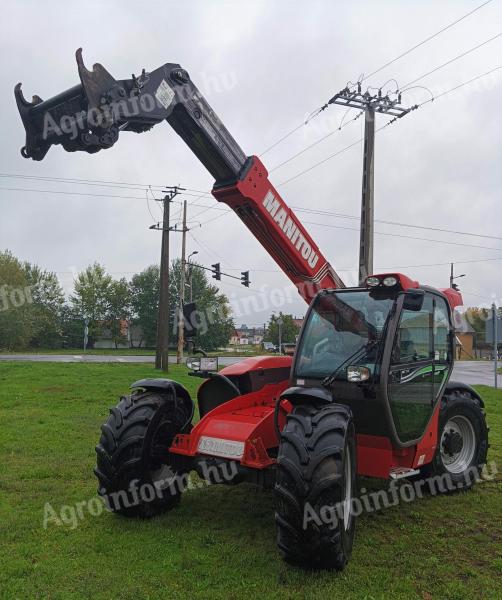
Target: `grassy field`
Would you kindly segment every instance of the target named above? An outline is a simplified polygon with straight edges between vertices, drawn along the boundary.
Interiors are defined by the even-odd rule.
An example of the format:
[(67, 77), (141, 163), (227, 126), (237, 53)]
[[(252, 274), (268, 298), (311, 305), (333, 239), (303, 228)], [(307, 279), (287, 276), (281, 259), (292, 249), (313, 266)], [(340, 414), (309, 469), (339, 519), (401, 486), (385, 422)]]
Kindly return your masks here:
[[(343, 573), (307, 572), (285, 565), (276, 552), (272, 496), (245, 485), (230, 487), (215, 486), (188, 491), (176, 511), (150, 521), (132, 521), (104, 512), (99, 516), (90, 516), (87, 508), (82, 509), (83, 518), (74, 523), (64, 507), (95, 498), (96, 483), (92, 471), (95, 460), (94, 446), (107, 411), (133, 380), (155, 374), (150, 365), (110, 364), (0, 363), (0, 598), (15, 598), (274, 598), (423, 599), (502, 598), (502, 475), (470, 492), (446, 497), (431, 497), (360, 517), (352, 561)], [(479, 387), (486, 400), (491, 434), (490, 460), (502, 464), (502, 393)], [(171, 373), (194, 393), (199, 380), (187, 376), (185, 367), (172, 367)], [(43, 521), (46, 502), (68, 523), (57, 525), (54, 518), (44, 530)]]

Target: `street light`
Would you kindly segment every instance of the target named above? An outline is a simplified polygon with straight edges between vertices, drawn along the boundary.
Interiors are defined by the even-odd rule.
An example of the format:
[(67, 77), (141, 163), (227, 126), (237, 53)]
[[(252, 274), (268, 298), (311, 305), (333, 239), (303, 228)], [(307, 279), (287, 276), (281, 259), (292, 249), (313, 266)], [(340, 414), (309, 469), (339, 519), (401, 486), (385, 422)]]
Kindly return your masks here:
[(283, 354), (282, 353), (282, 330), (283, 320), (280, 316), (276, 321), (278, 325), (278, 333), (279, 349), (279, 353)]
[(193, 302), (193, 286), (192, 288), (193, 280), (193, 267), (190, 263), (190, 258), (193, 256), (198, 254), (198, 251), (194, 251), (188, 256), (187, 261), (189, 268), (189, 280), (190, 298), (190, 302)]
[(458, 290), (458, 287), (454, 282), (455, 279), (461, 278), (467, 276), (464, 274), (454, 276), (454, 263), (450, 263), (451, 267), (450, 272), (450, 288), (457, 290)]

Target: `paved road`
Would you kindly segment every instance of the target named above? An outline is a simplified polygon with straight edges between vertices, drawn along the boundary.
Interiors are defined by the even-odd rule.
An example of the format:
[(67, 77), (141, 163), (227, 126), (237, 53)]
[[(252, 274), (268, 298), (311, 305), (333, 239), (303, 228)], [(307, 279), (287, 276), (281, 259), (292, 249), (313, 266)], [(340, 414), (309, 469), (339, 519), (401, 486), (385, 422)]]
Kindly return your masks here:
[[(458, 381), (471, 385), (478, 384), (482, 384), (494, 387), (494, 375), (493, 362), (487, 361), (457, 361), (453, 370), (452, 379)], [(502, 387), (502, 375), (498, 375), (498, 379), (499, 387)]]
[[(151, 363), (155, 360), (153, 356), (129, 356), (106, 355), (78, 354), (73, 355), (61, 354), (0, 354), (0, 361), (62, 362), (68, 363), (79, 362), (94, 363), (98, 362), (115, 363)], [(482, 384), (490, 386), (494, 386), (493, 363), (486, 361), (456, 361), (454, 369), (452, 379), (466, 383), (471, 385), (476, 384)], [(223, 366), (231, 365), (244, 359), (244, 357), (231, 357), (225, 356), (219, 358), (219, 364)], [(499, 386), (502, 387), (502, 375), (499, 375)], [(176, 357), (172, 356), (169, 361), (174, 364)]]
[[(95, 363), (154, 363), (154, 356), (136, 355), (111, 355), (77, 354), (73, 355), (69, 354), (0, 354), (0, 362), (14, 361), (33, 362), (55, 362), (72, 363), (76, 362)], [(219, 364), (223, 366), (231, 365), (244, 359), (246, 357), (231, 357), (225, 356), (219, 358)], [(176, 356), (169, 356), (169, 363), (176, 363)]]

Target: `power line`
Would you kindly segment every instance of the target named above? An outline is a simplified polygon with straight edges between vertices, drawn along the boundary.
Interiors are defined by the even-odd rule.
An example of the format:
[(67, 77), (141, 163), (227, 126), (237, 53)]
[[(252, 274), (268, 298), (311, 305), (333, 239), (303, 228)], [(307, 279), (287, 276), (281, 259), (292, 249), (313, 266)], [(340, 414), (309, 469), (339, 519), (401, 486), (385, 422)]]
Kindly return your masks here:
[[(502, 240), (502, 237), (463, 231), (451, 230), (444, 228), (417, 225), (407, 223), (376, 219), (375, 221), (383, 224), (442, 232), (452, 234), (463, 235), (498, 240)], [(98, 197), (105, 197), (123, 199), (133, 199), (144, 200), (143, 197), (115, 195), (111, 194), (101, 194), (81, 192), (75, 192), (55, 190), (48, 190), (28, 188), (12, 188), (0, 187), (1, 190), (31, 192), (36, 193), (42, 193), (85, 196)], [(299, 212), (305, 212), (309, 214), (315, 214), (358, 220), (357, 216), (334, 212), (303, 208), (298, 206), (291, 205), (290, 208)], [(207, 210), (213, 210), (223, 213), (202, 223), (203, 226), (225, 215), (234, 212), (230, 209), (221, 207), (217, 205), (213, 206), (208, 206), (190, 202), (190, 206), (202, 207), (204, 210), (194, 215), (193, 220)], [(175, 221), (181, 212), (180, 209), (173, 217)], [(153, 221), (156, 222), (154, 215), (150, 211), (150, 215)], [(157, 201), (159, 199), (153, 198)], [(498, 69), (502, 68), (501, 65)]]
[(346, 126), (357, 120), (360, 116), (364, 114), (364, 111), (359, 111), (356, 116), (351, 119), (345, 123), (340, 125), (334, 130), (323, 136), (316, 141), (301, 150), (288, 158), (271, 169), (270, 169), (269, 173), (273, 172), (285, 165), (299, 156), (317, 145), (334, 134), (342, 130)]
[[(374, 231), (376, 234), (380, 235), (410, 239), (443, 244), (459, 246), (469, 248), (476, 248), (502, 252), (502, 248), (497, 248), (453, 242), (450, 241), (425, 238), (400, 234)], [(338, 229), (355, 231), (359, 232), (359, 228), (353, 228), (322, 223), (309, 222), (305, 221), (303, 222), (306, 224), (323, 227)]]
[(361, 80), (361, 82), (366, 80), (402, 58), (430, 41), (470, 16), (492, 2), (492, 0), (488, 0), (479, 5), (475, 8), (428, 37), (423, 40), (402, 53), (393, 59), (387, 62), (369, 74), (364, 76)]
[[(359, 138), (359, 139), (331, 155), (315, 163), (309, 167), (278, 184), (277, 187), (282, 186), (298, 178), (335, 157), (356, 146), (362, 142), (363, 138)], [(438, 95), (436, 99), (454, 91), (472, 82), (490, 74), (499, 69), (502, 68), (502, 66), (499, 66), (492, 69), (450, 89)], [(396, 118), (394, 118), (384, 125), (376, 129), (376, 132), (380, 131), (386, 128), (390, 125), (395, 122)], [(429, 99), (416, 106), (417, 109), (428, 103), (433, 101), (433, 99)]]
[[(361, 83), (412, 52), (451, 28), (492, 2), (492, 0), (487, 0), (475, 8), (423, 40), (402, 53), (393, 59), (388, 61), (380, 67), (369, 74), (363, 77), (358, 81)], [(327, 104), (324, 105), (312, 112), (307, 120), (301, 123), (285, 134), (259, 154), (260, 157), (268, 152), (287, 139), (297, 131), (307, 124), (309, 120), (327, 108)], [(355, 83), (351, 85), (354, 87)]]
[[(498, 240), (502, 241), (502, 237), (476, 233), (460, 231), (437, 227), (424, 226), (420, 225), (385, 220), (379, 219), (375, 219), (375, 222), (396, 226), (405, 227), (442, 232), (451, 234), (462, 235)], [(313, 209), (307, 209), (295, 206), (291, 206), (291, 208), (299, 212), (306, 212), (312, 214), (316, 214), (349, 219), (359, 220), (358, 216)]]
[[(468, 50), (460, 54), (440, 65), (429, 71), (417, 78), (409, 82), (400, 89), (403, 93), (407, 88), (417, 82), (447, 66), (473, 52), (478, 49), (499, 38), (502, 36), (502, 32), (501, 32)], [(394, 93), (396, 93), (400, 90), (396, 89)]]
[(453, 87), (441, 93), (436, 96), (429, 99), (419, 104), (418, 108), (439, 98), (471, 83), (496, 71), (502, 69), (502, 65), (501, 65), (472, 78), (469, 80)]

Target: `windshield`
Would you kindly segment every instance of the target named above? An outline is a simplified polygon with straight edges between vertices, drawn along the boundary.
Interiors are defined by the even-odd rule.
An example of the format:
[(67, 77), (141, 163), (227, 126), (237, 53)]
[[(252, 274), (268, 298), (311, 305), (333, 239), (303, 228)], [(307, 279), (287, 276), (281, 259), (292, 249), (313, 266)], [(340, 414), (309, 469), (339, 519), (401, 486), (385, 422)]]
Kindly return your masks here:
[[(373, 373), (378, 353), (378, 343), (381, 338), (394, 299), (382, 297), (369, 290), (343, 291), (322, 294), (317, 297), (311, 310), (297, 350), (296, 366), (295, 373), (296, 377), (315, 378), (324, 378), (331, 374), (351, 356), (368, 345), (368, 353), (362, 352), (362, 357), (355, 363), (367, 365)], [(340, 376), (346, 376), (342, 370)]]

